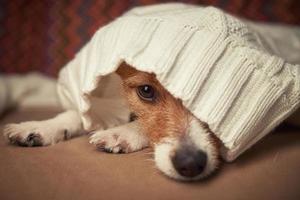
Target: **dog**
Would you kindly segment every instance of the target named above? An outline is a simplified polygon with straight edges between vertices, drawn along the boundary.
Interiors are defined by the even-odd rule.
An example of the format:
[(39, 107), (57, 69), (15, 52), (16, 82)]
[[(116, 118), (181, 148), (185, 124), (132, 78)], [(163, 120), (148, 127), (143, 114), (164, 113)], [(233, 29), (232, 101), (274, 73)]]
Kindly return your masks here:
[[(180, 99), (173, 97), (159, 82), (154, 75), (146, 72), (139, 71), (123, 62), (116, 72), (122, 81), (122, 93), (128, 103), (130, 110), (130, 118), (128, 123), (119, 126), (104, 130), (96, 130), (91, 133), (90, 142), (96, 146), (99, 150), (111, 153), (128, 153), (137, 151), (147, 147), (152, 147), (154, 152), (154, 158), (156, 165), (163, 173), (172, 178), (179, 180), (197, 180), (206, 177), (215, 171), (219, 166), (220, 162), (219, 141), (209, 129), (207, 125), (199, 120), (188, 110), (183, 105)], [(26, 147), (51, 145), (84, 134), (82, 123), (79, 113), (74, 110), (68, 110), (51, 119), (40, 121), (34, 121), (24, 122), (17, 124), (9, 124), (4, 127), (4, 135), (10, 143)]]
[[(123, 95), (127, 102), (131, 112), (125, 113), (129, 119), (127, 123), (118, 126), (98, 127), (91, 131), (90, 142), (100, 150), (111, 153), (128, 153), (140, 150), (147, 147), (152, 147), (154, 152), (154, 159), (157, 166), (163, 173), (172, 178), (185, 181), (196, 180), (207, 177), (220, 167), (221, 143), (206, 123), (199, 120), (187, 109), (183, 105), (182, 101), (171, 95), (159, 82), (154, 74), (140, 71), (125, 63), (120, 64), (118, 58), (125, 62), (125, 56), (134, 56), (140, 54), (140, 50), (148, 43), (135, 38), (128, 43), (133, 42), (134, 52), (121, 52), (113, 51), (113, 56), (108, 59), (98, 57), (97, 51), (86, 57), (86, 53), (91, 49), (98, 49), (94, 46), (89, 46), (90, 49), (83, 50), (83, 56), (80, 61), (75, 61), (72, 69), (80, 67), (82, 62), (89, 66), (97, 66), (96, 60), (110, 61), (108, 66), (117, 63), (119, 67), (116, 72), (121, 85)], [(40, 121), (33, 121), (6, 125), (4, 129), (4, 135), (10, 143), (25, 146), (44, 146), (57, 143), (85, 133), (81, 114), (77, 110), (67, 109), (68, 110), (51, 119)], [(276, 55), (280, 55), (289, 61), (297, 63), (299, 58), (296, 46), (278, 39), (280, 26), (274, 28), (257, 25), (248, 22), (250, 28), (263, 35), (271, 36), (266, 40), (256, 40), (260, 45)], [(185, 23), (190, 21), (194, 15), (189, 16), (181, 10), (193, 8), (189, 6), (170, 4), (165, 11), (167, 20), (171, 12), (176, 17), (176, 8), (178, 8), (186, 20), (179, 23), (182, 31), (176, 36), (176, 44), (184, 45), (178, 41), (183, 38), (185, 42), (200, 27), (195, 28), (195, 24)], [(103, 98), (98, 109), (102, 109), (100, 120), (111, 119), (111, 112), (108, 99)], [(156, 30), (158, 23), (164, 23), (156, 18), (152, 18), (144, 24), (146, 28), (138, 28), (146, 33)], [(233, 23), (229, 17), (231, 25), (225, 32), (235, 37), (246, 33), (243, 26), (238, 26), (231, 30)], [(140, 13), (147, 15), (161, 15), (164, 9), (153, 12), (147, 9)], [(140, 16), (139, 10), (133, 10), (123, 16)], [(174, 47), (163, 54), (167, 56), (173, 51), (178, 53), (180, 49)], [(210, 12), (219, 20), (219, 11), (214, 9)], [(92, 54), (94, 59), (91, 65), (85, 62)], [(117, 88), (104, 91), (104, 94), (114, 93)], [(153, 56), (155, 51), (150, 51), (150, 58), (161, 57), (157, 55)], [(163, 62), (170, 63), (173, 58), (166, 57)], [(107, 36), (110, 26), (106, 31), (97, 33)], [(279, 73), (277, 68), (272, 69), (272, 75)], [(244, 47), (245, 43), (244, 39), (238, 40)], [(77, 79), (73, 77), (71, 83), (77, 83)], [(165, 40), (169, 34), (161, 34)], [(233, 92), (227, 95), (233, 100)], [(119, 19), (117, 25), (128, 26), (121, 23)], [(290, 50), (279, 51), (277, 47)], [(80, 98), (85, 95), (78, 94), (84, 90), (76, 93)], [(285, 38), (287, 34), (280, 33), (281, 37)], [(180, 33), (188, 33), (184, 38)], [(245, 39), (252, 41), (251, 35)], [(171, 42), (167, 42), (165, 47), (170, 46)], [(153, 43), (156, 51), (158, 44)], [(115, 50), (114, 45), (108, 50)], [(65, 100), (72, 97), (66, 95)], [(146, 41), (151, 37), (146, 35)], [(132, 34), (125, 31), (127, 36)], [(171, 18), (172, 25), (175, 18)], [(84, 73), (84, 69), (77, 74)], [(119, 44), (118, 40), (112, 43)], [(96, 39), (100, 43), (104, 41)], [(86, 82), (83, 78), (80, 82)], [(71, 69), (66, 68), (65, 72)], [(121, 102), (119, 107), (114, 109), (122, 107)], [(251, 52), (255, 49), (251, 47)], [(133, 23), (134, 27), (138, 24)], [(88, 85), (94, 85), (94, 82)]]

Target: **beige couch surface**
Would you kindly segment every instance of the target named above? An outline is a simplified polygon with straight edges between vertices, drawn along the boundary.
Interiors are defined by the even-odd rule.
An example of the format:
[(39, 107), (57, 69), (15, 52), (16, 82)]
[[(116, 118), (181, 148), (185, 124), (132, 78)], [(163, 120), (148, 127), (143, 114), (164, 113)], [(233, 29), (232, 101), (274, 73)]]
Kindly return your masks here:
[[(210, 178), (204, 181), (189, 183), (178, 182), (166, 177), (155, 168), (150, 148), (136, 153), (116, 155), (97, 151), (95, 147), (88, 143), (88, 136), (77, 138), (51, 146), (30, 148), (8, 145), (2, 137), (0, 137), (0, 200), (29, 199), (50, 200), (104, 199), (108, 200), (113, 199), (177, 199), (186, 200), (193, 199), (197, 200), (222, 199), (250, 199), (277, 200), (300, 199), (300, 131), (294, 128), (283, 127), (278, 129), (248, 151), (235, 162), (230, 164), (224, 164), (219, 172)], [(17, 110), (5, 116), (0, 123), (0, 133), (4, 123), (43, 119), (53, 116), (58, 113), (58, 109), (44, 108), (31, 108), (33, 109)]]

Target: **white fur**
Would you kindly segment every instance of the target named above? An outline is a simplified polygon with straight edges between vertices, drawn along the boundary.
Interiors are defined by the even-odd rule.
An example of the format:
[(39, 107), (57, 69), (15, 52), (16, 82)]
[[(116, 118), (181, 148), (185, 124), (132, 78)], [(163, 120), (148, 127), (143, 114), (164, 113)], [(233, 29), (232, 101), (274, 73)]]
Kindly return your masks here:
[(173, 166), (171, 159), (171, 154), (176, 148), (178, 143), (177, 142), (177, 141), (171, 138), (165, 138), (161, 143), (157, 144), (155, 144), (154, 151), (154, 158), (156, 166), (165, 174), (170, 177), (175, 178), (173, 179), (185, 180), (185, 178), (178, 174), (174, 167)]
[(188, 131), (188, 135), (191, 139), (191, 141), (195, 144), (198, 149), (204, 151), (207, 155), (207, 164), (204, 170), (199, 177), (195, 177), (195, 179), (197, 179), (202, 178), (207, 176), (212, 172), (214, 171), (218, 163), (218, 159), (217, 157), (219, 152), (217, 152), (212, 143), (209, 136), (210, 133), (208, 132), (207, 128), (204, 128), (202, 124), (195, 118), (193, 118), (190, 123), (189, 129)]
[(30, 121), (17, 124), (7, 124), (4, 128), (4, 135), (7, 139), (13, 143), (22, 143), (26, 146), (31, 146), (34, 144), (30, 143), (26, 144), (28, 136), (32, 134), (36, 136), (41, 137), (43, 146), (54, 144), (58, 142), (81, 134), (82, 132), (81, 120), (79, 114), (75, 111), (70, 110), (60, 114), (55, 117), (54, 118), (42, 121)]
[(90, 143), (97, 145), (102, 144), (102, 148), (103, 148), (114, 153), (118, 153), (121, 151), (127, 153), (140, 150), (143, 148), (147, 147), (149, 143), (148, 138), (141, 132), (137, 123), (137, 120), (133, 122), (129, 123), (113, 128), (105, 130), (99, 130), (94, 133), (90, 138)]
[(199, 175), (195, 177), (191, 178), (183, 177), (177, 172), (173, 166), (171, 159), (172, 153), (179, 147), (180, 143), (179, 139), (173, 138), (165, 138), (162, 142), (155, 145), (155, 151), (154, 153), (156, 166), (164, 173), (168, 176), (175, 179), (187, 181), (188, 180), (197, 180), (203, 178), (207, 176), (214, 171), (217, 165), (218, 161), (216, 153), (210, 140), (209, 139), (209, 134), (205, 128), (201, 124), (197, 119), (193, 118), (190, 122), (187, 132), (187, 136), (199, 150), (201, 150), (207, 154), (207, 164), (203, 172)]

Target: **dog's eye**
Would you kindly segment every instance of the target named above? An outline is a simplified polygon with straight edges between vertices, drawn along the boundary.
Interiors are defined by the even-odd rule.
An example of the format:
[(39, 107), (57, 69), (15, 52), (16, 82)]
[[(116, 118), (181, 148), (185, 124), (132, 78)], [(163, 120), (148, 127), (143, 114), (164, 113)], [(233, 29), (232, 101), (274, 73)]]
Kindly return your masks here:
[(153, 87), (149, 85), (142, 85), (137, 87), (137, 93), (139, 97), (143, 100), (148, 101), (154, 101), (156, 96), (156, 93)]

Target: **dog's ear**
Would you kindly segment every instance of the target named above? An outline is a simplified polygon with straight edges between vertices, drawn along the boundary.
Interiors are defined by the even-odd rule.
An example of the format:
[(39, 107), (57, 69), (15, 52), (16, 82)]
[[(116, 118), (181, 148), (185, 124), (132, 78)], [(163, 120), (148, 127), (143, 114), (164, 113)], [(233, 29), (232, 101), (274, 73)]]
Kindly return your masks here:
[(135, 75), (137, 72), (138, 71), (134, 68), (128, 65), (127, 63), (123, 62), (118, 68), (116, 71), (116, 72), (121, 78), (122, 79), (124, 80), (130, 77)]

